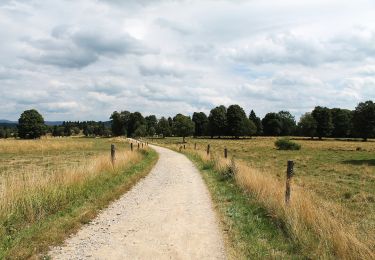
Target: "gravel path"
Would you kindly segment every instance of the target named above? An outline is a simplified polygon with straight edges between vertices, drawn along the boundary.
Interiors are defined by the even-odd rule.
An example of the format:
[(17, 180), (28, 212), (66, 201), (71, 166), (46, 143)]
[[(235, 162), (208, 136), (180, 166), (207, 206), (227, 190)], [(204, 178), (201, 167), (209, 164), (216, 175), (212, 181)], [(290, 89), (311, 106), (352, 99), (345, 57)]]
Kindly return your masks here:
[(67, 240), (63, 246), (54, 248), (50, 251), (50, 256), (54, 259), (225, 259), (224, 244), (212, 206), (207, 189), (198, 171), (191, 162), (183, 155), (162, 147), (152, 146), (159, 154), (159, 160), (149, 175), (138, 183), (129, 191), (103, 211), (89, 224), (85, 226), (76, 234)]

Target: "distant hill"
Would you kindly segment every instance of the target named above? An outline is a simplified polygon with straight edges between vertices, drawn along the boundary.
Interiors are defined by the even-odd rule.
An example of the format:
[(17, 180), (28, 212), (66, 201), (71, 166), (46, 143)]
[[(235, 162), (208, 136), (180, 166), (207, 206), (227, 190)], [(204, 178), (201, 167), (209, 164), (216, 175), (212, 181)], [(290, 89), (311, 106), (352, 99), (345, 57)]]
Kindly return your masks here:
[[(17, 125), (19, 123), (16, 121), (12, 121), (4, 119), (0, 119), (0, 126), (4, 126), (13, 127)], [(45, 121), (45, 124), (49, 126), (62, 125), (63, 121)]]
[(45, 121), (45, 124), (49, 126), (55, 126), (56, 125), (57, 126), (62, 125), (63, 121)]

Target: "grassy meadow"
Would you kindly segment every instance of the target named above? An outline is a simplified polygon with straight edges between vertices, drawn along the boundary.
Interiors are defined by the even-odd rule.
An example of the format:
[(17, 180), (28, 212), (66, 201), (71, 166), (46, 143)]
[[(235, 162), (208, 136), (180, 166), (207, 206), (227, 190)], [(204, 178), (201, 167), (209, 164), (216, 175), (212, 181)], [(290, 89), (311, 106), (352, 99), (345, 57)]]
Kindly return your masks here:
[[(119, 138), (106, 139), (102, 138), (45, 138), (38, 140), (0, 140), (0, 259), (9, 259), (34, 257), (43, 252), (51, 245), (62, 242), (64, 238), (92, 219), (100, 209), (129, 189), (139, 179), (147, 174), (158, 158), (154, 151), (146, 149), (131, 152), (129, 144), (125, 139)], [(113, 142), (116, 146), (116, 157), (115, 166), (112, 165), (110, 157), (110, 146)]]
[[(313, 258), (371, 259), (375, 254), (375, 142), (340, 141), (328, 139), (323, 141), (311, 140), (296, 140), (303, 148), (298, 151), (284, 151), (276, 150), (274, 144), (276, 138), (257, 137), (252, 139), (231, 140), (227, 139), (187, 139), (186, 150), (182, 150), (206, 170), (210, 168), (217, 173), (226, 172), (231, 163), (229, 159), (224, 161), (223, 156), (224, 147), (228, 148), (228, 158), (235, 157), (236, 167), (236, 185), (249, 194), (249, 204), (254, 208), (254, 201), (266, 211), (275, 224), (274, 228), (286, 231), (286, 239), (290, 241), (291, 251), (283, 252), (293, 258), (293, 248), (300, 247), (303, 252), (308, 253), (302, 257)], [(295, 174), (293, 178), (291, 204), (288, 208), (284, 205), (284, 197), (287, 160), (295, 160)], [(220, 185), (230, 187), (227, 182), (218, 182), (213, 176), (205, 178), (208, 184), (214, 187), (211, 192), (218, 203), (218, 208), (223, 208), (222, 213), (224, 219), (228, 219), (227, 215), (226, 200), (220, 200), (217, 194)], [(165, 139), (155, 139), (152, 141), (178, 150), (181, 146), (181, 138), (167, 138)], [(243, 234), (244, 227), (240, 227), (231, 237), (234, 246), (243, 251), (251, 251), (251, 248), (238, 248), (239, 243), (238, 236), (245, 239), (250, 237)], [(268, 239), (270, 251), (280, 252), (276, 243), (272, 243), (272, 239)], [(205, 152), (209, 143), (211, 148), (211, 156), (207, 157)], [(237, 223), (250, 220), (241, 219), (241, 211), (236, 215), (240, 218)], [(231, 216), (230, 227), (237, 226)], [(255, 255), (244, 253), (250, 258)], [(196, 142), (198, 150), (193, 150)]]

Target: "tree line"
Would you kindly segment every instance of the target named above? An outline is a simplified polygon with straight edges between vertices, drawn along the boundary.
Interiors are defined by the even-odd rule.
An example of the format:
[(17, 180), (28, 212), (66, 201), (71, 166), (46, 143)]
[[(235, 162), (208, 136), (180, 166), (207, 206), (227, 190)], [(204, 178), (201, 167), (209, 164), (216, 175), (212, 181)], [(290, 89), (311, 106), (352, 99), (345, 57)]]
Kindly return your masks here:
[(203, 112), (194, 112), (192, 117), (180, 114), (178, 114), (174, 117), (162, 117), (158, 120), (155, 115), (143, 117), (141, 113), (137, 112), (132, 113), (128, 111), (119, 112), (115, 111), (110, 117), (112, 134), (116, 136), (125, 135), (133, 137), (150, 136), (158, 135), (163, 137), (174, 136), (180, 136), (184, 138), (191, 135), (198, 137), (208, 136), (212, 138), (231, 137), (236, 138), (254, 136), (307, 136), (312, 138), (316, 137), (320, 139), (324, 137), (344, 138), (355, 137), (359, 137), (365, 140), (375, 137), (375, 104), (371, 101), (366, 101), (358, 104), (355, 110), (336, 108), (331, 109), (326, 107), (317, 106), (310, 112), (304, 114), (297, 123), (294, 116), (288, 111), (283, 111), (267, 113), (261, 120), (252, 109), (247, 117), (244, 109), (238, 105), (231, 105), (228, 107), (221, 105), (216, 107), (211, 110), (208, 116)]
[(21, 115), (16, 128), (0, 128), (0, 138), (17, 137), (28, 139), (38, 138), (43, 135), (49, 133), (53, 136), (67, 136), (84, 134), (86, 136), (127, 136), (131, 137), (158, 136), (164, 137), (175, 136), (185, 137), (189, 136), (218, 138), (227, 137), (235, 138), (257, 136), (307, 136), (312, 138), (316, 137), (320, 139), (324, 137), (344, 138), (359, 137), (365, 140), (375, 137), (375, 103), (372, 101), (360, 102), (354, 110), (335, 108), (331, 109), (326, 107), (317, 106), (310, 112), (303, 114), (297, 124), (294, 116), (289, 111), (269, 112), (261, 120), (252, 109), (248, 116), (241, 106), (235, 104), (227, 107), (221, 105), (211, 109), (208, 115), (203, 112), (194, 112), (192, 117), (181, 114), (171, 117), (162, 117), (158, 119), (155, 115), (143, 116), (140, 112), (116, 111), (111, 114), (109, 122), (83, 121), (68, 121), (59, 126), (46, 126), (42, 115), (34, 109), (24, 111)]

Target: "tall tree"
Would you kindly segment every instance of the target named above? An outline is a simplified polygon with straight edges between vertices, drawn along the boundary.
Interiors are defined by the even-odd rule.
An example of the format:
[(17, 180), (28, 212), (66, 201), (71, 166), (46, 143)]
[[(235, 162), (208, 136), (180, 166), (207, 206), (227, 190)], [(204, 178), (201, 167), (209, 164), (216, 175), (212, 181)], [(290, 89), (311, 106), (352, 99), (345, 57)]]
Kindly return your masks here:
[(185, 137), (186, 137), (193, 134), (194, 132), (195, 127), (194, 123), (191, 119), (190, 117), (182, 115), (183, 114), (177, 114), (173, 119), (173, 125), (174, 133), (178, 136), (183, 137), (183, 142), (185, 142)]
[(157, 134), (164, 136), (162, 137), (164, 138), (170, 136), (171, 136), (172, 132), (171, 128), (168, 121), (165, 117), (161, 117), (161, 118), (158, 122), (156, 130)]
[(119, 136), (128, 134), (127, 133), (127, 125), (129, 120), (130, 114), (130, 112), (126, 111), (121, 111), (120, 113), (116, 111), (112, 113), (111, 117), (110, 115), (111, 123), (111, 129), (114, 136)]
[(226, 110), (227, 110), (225, 106), (221, 105), (221, 106), (216, 107), (210, 111), (210, 114), (208, 118), (209, 122), (208, 126), (208, 130), (211, 137), (216, 136), (220, 137), (226, 134), (227, 125)]
[(39, 138), (43, 135), (44, 135), (46, 127), (44, 123), (44, 119), (42, 115), (36, 110), (34, 109), (30, 109), (32, 110), (27, 110), (22, 113), (18, 121), (19, 122), (18, 127), (18, 133), (20, 138), (27, 139), (32, 139)]
[(245, 112), (243, 108), (238, 105), (232, 105), (228, 107), (227, 112), (227, 116), (228, 134), (234, 136), (235, 138), (239, 138), (241, 136), (251, 135), (255, 133), (256, 132), (256, 128), (253, 122), (248, 119)]
[(156, 133), (157, 123), (157, 119), (155, 115), (148, 115), (150, 116), (146, 116), (145, 119), (147, 128), (146, 131), (148, 136), (152, 136)]
[[(127, 130), (128, 136), (134, 136), (135, 134), (135, 130), (142, 125), (146, 125), (146, 122), (144, 118), (140, 112), (135, 112), (130, 114), (129, 119), (127, 126)], [(140, 133), (139, 131), (138, 133)]]
[(194, 136), (203, 136), (207, 133), (208, 123), (208, 118), (204, 112), (194, 112), (192, 119), (192, 120), (195, 124), (195, 127)]
[(298, 124), (298, 125), (300, 132), (301, 135), (310, 137), (313, 139), (314, 135), (315, 137), (317, 127), (317, 123), (313, 116), (312, 117), (311, 113), (304, 113), (306, 114), (302, 115)]
[(354, 130), (357, 136), (361, 137), (366, 142), (368, 138), (375, 137), (375, 103), (372, 101), (365, 101), (367, 102), (362, 102), (358, 104), (358, 105), (355, 109), (353, 115), (353, 124)]
[(352, 127), (352, 111), (346, 109), (334, 108), (332, 109), (331, 110), (333, 127), (332, 136), (335, 137), (347, 137), (350, 135), (350, 131)]
[(294, 117), (290, 112), (286, 111), (280, 111), (278, 113), (281, 123), (281, 135), (286, 136), (294, 134), (294, 133), (296, 129), (296, 122)]
[(323, 137), (327, 137), (331, 135), (333, 128), (332, 117), (330, 109), (326, 107), (324, 107), (316, 106), (312, 112), (312, 116), (313, 116), (317, 123), (317, 128), (316, 133), (320, 140)]
[(267, 113), (263, 119), (262, 120), (263, 129), (264, 135), (269, 136), (278, 136), (281, 134), (282, 130), (282, 121), (279, 114), (277, 113)]
[(249, 119), (253, 122), (256, 127), (256, 135), (258, 135), (259, 136), (263, 134), (263, 128), (262, 123), (260, 118), (256, 116), (255, 112), (252, 109), (249, 116)]

